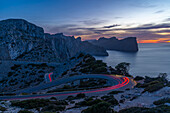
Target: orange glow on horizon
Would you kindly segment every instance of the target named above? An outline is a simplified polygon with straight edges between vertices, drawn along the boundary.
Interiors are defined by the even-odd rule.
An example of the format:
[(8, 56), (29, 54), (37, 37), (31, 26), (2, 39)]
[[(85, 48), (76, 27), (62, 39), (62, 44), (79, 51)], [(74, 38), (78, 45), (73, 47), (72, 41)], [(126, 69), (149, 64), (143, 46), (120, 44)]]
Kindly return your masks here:
[(170, 38), (160, 38), (156, 40), (139, 40), (136, 42), (141, 43), (170, 43)]
[[(138, 39), (137, 42), (138, 43), (170, 43), (170, 38), (161, 38), (153, 40), (154, 39), (148, 40), (140, 40), (140, 38), (136, 38)], [(76, 36), (76, 39), (78, 37), (82, 37), (82, 41), (89, 40), (93, 40), (96, 38), (90, 37), (88, 36), (90, 35), (83, 35), (79, 36)], [(119, 40), (123, 38), (118, 38)], [(96, 37), (98, 37), (97, 35)]]
[(139, 41), (137, 42), (139, 43), (158, 43), (158, 40), (141, 40)]

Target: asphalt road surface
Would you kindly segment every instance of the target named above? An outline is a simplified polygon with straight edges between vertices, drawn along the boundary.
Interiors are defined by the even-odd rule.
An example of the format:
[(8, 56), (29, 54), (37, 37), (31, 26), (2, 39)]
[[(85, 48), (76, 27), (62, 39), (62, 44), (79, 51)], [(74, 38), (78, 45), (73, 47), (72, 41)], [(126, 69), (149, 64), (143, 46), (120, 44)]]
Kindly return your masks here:
[(58, 79), (48, 83), (40, 85), (33, 87), (28, 88), (20, 90), (15, 92), (17, 94), (24, 93), (28, 93), (37, 92), (41, 90), (49, 88), (55, 86), (70, 82), (81, 79), (88, 78), (97, 78), (106, 79), (108, 80), (107, 85), (108, 83), (108, 87), (97, 89), (90, 90), (72, 91), (59, 92), (46, 94), (31, 95), (27, 95), (19, 96), (20, 95), (12, 96), (0, 96), (0, 100), (12, 100), (29, 99), (40, 98), (51, 97), (55, 97), (61, 99), (61, 98), (65, 98), (70, 95), (75, 95), (80, 93), (84, 93), (88, 96), (95, 96), (108, 93), (109, 92), (113, 90), (119, 89), (121, 88), (125, 89), (126, 88), (133, 87), (135, 82), (127, 77), (120, 77), (112, 75), (98, 74), (89, 74), (87, 75), (78, 75), (66, 78), (64, 78)]

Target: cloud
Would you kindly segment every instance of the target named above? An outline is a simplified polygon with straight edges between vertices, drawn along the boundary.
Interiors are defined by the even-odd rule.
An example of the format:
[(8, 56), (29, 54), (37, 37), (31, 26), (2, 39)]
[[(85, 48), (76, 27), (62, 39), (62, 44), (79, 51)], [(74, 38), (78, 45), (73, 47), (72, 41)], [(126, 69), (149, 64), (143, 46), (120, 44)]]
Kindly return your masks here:
[(80, 27), (82, 28), (71, 28), (70, 30), (74, 31), (81, 30), (85, 31), (86, 32), (92, 32), (98, 34), (102, 34), (108, 31), (113, 31), (109, 29), (101, 29), (92, 27), (90, 28), (84, 28)]
[(165, 12), (164, 10), (160, 10), (155, 12), (153, 12), (157, 14)]
[(119, 26), (120, 26), (122, 25), (114, 24), (112, 25), (102, 27), (105, 28), (111, 28)]
[(157, 5), (149, 3), (150, 2), (137, 1), (134, 3), (129, 5), (132, 6), (140, 8), (153, 8), (157, 6)]
[(162, 20), (166, 22), (170, 21), (170, 18), (166, 18), (165, 20)]
[(91, 19), (89, 20), (79, 21), (86, 25), (90, 26), (93, 25), (97, 25), (102, 24), (108, 21), (106, 20), (99, 20), (95, 19)]
[(120, 19), (124, 17), (122, 17), (113, 17), (116, 19)]
[[(80, 27), (80, 25), (72, 24), (68, 24), (57, 26), (48, 26), (48, 31), (51, 33), (57, 33), (61, 32), (65, 34), (66, 35), (68, 35), (81, 36), (83, 40), (88, 39), (95, 39), (101, 37), (111, 37), (115, 36), (120, 38), (121, 37), (136, 37), (140, 40), (154, 40), (162, 38), (162, 39), (165, 38), (165, 39), (170, 37), (170, 23), (165, 23), (159, 24), (152, 23), (148, 24), (144, 24), (136, 27), (125, 26), (128, 28), (123, 28), (123, 25), (122, 28), (114, 28), (119, 25), (113, 25), (101, 27)], [(166, 28), (162, 30), (159, 29), (162, 28)]]
[(116, 29), (119, 30), (144, 30), (155, 29), (166, 28), (170, 28), (170, 23), (164, 23), (162, 24), (145, 24), (137, 27), (122, 29)]

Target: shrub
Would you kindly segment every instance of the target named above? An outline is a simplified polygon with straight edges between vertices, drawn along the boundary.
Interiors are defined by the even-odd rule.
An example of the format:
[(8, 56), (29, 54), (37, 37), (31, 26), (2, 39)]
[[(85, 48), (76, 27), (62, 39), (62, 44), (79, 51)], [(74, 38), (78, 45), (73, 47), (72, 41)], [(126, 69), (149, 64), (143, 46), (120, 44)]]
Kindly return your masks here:
[(145, 79), (143, 78), (145, 77), (138, 76), (137, 76), (133, 79), (137, 81)]
[(26, 110), (21, 110), (17, 113), (33, 113), (33, 112)]
[(63, 71), (62, 76), (67, 74), (67, 72), (68, 70), (64, 72)]
[(80, 69), (80, 72), (84, 73), (88, 73), (90, 70), (90, 68), (88, 67), (84, 67), (86, 68)]
[(43, 67), (47, 67), (49, 66), (45, 63), (42, 63), (41, 66)]
[(0, 107), (0, 111), (6, 111), (6, 108), (1, 106)]
[(29, 93), (21, 93), (21, 95), (29, 95)]
[(99, 67), (95, 69), (94, 69), (93, 73), (103, 73), (107, 72), (107, 71), (106, 67), (102, 66), (103, 67)]
[(109, 92), (109, 94), (114, 94), (123, 93), (125, 91), (113, 91)]
[(131, 98), (130, 101), (131, 101), (138, 98), (138, 96), (135, 96)]
[(164, 85), (163, 83), (157, 83), (155, 84), (149, 85), (149, 86), (145, 88), (143, 92), (146, 92), (147, 91), (151, 93), (152, 92), (157, 91), (165, 86)]
[(117, 113), (115, 112), (110, 108), (110, 104), (106, 102), (102, 102), (100, 103), (99, 103), (88, 108), (82, 111), (82, 113)]
[(13, 72), (9, 72), (8, 75), (8, 77), (10, 77), (15, 73)]
[(64, 84), (63, 89), (70, 89), (72, 87), (69, 85), (65, 85)]
[(74, 100), (76, 98), (73, 96), (69, 96), (65, 99), (67, 100), (71, 101), (69, 100)]
[(51, 101), (50, 104), (61, 105), (69, 105), (67, 104), (69, 103), (64, 100), (57, 100), (59, 101), (55, 100), (57, 101)]
[(99, 99), (92, 100), (94, 99), (88, 101), (86, 100), (82, 101), (78, 103), (76, 103), (76, 105), (85, 106), (91, 106), (99, 103), (103, 101)]
[(41, 107), (47, 106), (49, 102), (49, 100), (47, 99), (31, 99), (29, 100), (17, 101), (13, 101), (11, 102), (11, 106), (15, 106), (27, 109), (31, 109)]
[(49, 98), (52, 100), (57, 100), (57, 98), (53, 97)]
[(45, 106), (41, 111), (52, 111), (50, 112), (63, 111), (65, 108), (65, 106), (61, 105), (47, 105), (49, 106)]
[(169, 113), (170, 111), (170, 106), (160, 106), (151, 108), (139, 107), (133, 107), (125, 109), (119, 111), (119, 113)]
[(119, 63), (119, 64), (115, 66), (115, 68), (118, 73), (118, 74), (125, 75), (129, 75), (130, 63), (122, 62), (123, 63)]
[(71, 73), (73, 74), (69, 74), (69, 76), (79, 75), (77, 74), (79, 73)]
[(84, 93), (80, 93), (76, 95), (76, 98), (85, 98), (85, 94)]
[(91, 106), (99, 103), (103, 101), (99, 99), (94, 99), (96, 100), (87, 101), (87, 106)]
[(124, 103), (125, 101), (125, 99), (122, 99), (118, 102), (120, 103)]
[(19, 67), (21, 66), (19, 65), (13, 64), (15, 65), (11, 67), (11, 70), (14, 70), (18, 68)]
[(76, 58), (77, 57), (71, 57), (70, 60), (72, 60)]
[(108, 95), (110, 96), (105, 96), (101, 97), (101, 99), (113, 105), (118, 105), (119, 104), (117, 100), (115, 99), (113, 95)]
[(153, 102), (153, 104), (157, 105), (161, 105), (166, 103), (170, 103), (170, 98), (164, 98)]
[(82, 54), (81, 52), (77, 58), (78, 59), (84, 56), (83, 52)]

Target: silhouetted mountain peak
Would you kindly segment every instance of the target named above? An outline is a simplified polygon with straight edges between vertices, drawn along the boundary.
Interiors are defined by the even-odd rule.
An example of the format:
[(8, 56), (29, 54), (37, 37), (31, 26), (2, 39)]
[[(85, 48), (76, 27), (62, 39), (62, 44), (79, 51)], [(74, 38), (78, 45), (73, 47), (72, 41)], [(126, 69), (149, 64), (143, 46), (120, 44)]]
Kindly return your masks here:
[(92, 44), (97, 45), (103, 47), (108, 50), (114, 50), (125, 51), (134, 52), (138, 51), (138, 45), (136, 39), (136, 37), (129, 37), (119, 40), (115, 37), (107, 38), (102, 37), (100, 38), (99, 39), (94, 41), (90, 41)]

